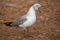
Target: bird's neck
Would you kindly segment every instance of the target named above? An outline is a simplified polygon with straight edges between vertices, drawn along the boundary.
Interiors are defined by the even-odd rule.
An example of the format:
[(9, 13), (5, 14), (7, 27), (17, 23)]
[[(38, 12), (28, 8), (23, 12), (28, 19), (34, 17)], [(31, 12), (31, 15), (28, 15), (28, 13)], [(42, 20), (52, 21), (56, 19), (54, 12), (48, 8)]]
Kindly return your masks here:
[(32, 6), (27, 13), (27, 15), (35, 16), (34, 15), (36, 16), (35, 9), (32, 7), (34, 6)]

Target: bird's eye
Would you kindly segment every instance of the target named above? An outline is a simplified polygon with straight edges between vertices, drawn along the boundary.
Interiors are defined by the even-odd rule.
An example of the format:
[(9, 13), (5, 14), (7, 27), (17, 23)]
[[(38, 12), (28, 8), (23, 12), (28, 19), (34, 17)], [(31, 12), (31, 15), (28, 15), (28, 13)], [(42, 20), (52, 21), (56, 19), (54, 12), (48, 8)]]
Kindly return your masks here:
[(35, 5), (38, 7), (39, 7), (39, 5)]

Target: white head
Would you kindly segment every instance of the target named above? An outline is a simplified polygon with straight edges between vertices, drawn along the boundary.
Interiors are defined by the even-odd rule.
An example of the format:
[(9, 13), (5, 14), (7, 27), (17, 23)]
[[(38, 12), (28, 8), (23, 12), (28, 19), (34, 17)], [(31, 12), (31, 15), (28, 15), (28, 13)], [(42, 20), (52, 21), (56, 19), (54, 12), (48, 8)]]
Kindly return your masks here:
[(34, 9), (37, 10), (38, 10), (39, 6), (40, 7), (42, 6), (38, 3), (35, 3), (33, 6)]

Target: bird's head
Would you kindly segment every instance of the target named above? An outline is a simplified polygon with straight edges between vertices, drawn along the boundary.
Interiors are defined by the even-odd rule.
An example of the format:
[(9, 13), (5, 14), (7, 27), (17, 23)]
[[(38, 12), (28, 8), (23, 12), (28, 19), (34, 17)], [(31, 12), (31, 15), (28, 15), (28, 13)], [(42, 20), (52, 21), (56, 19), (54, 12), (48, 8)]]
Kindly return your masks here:
[(42, 6), (38, 3), (35, 3), (33, 6), (34, 9), (37, 10), (38, 10), (39, 6), (40, 7)]

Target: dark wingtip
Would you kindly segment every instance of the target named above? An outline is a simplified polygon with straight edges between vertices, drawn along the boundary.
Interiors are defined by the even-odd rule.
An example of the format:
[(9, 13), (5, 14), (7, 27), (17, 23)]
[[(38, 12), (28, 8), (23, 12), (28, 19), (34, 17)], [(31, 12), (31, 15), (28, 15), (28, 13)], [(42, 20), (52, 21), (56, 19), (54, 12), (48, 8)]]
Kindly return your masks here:
[(11, 23), (13, 22), (5, 22), (4, 24), (7, 26), (11, 26)]

